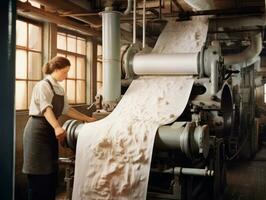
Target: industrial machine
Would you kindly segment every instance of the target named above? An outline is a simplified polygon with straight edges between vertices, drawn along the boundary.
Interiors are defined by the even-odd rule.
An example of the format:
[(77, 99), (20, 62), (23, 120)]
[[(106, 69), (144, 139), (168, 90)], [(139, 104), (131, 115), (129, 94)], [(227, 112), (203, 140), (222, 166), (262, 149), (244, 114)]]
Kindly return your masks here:
[[(160, 127), (157, 131), (154, 146), (148, 189), (148, 199), (179, 199), (184, 200), (223, 199), (223, 195), (226, 184), (226, 161), (235, 158), (247, 145), (246, 141), (250, 139), (254, 134), (248, 130), (240, 133), (240, 129), (247, 127), (247, 123), (251, 123), (254, 118), (253, 110), (247, 103), (252, 100), (252, 89), (244, 76), (247, 76), (248, 72), (242, 72), (249, 70), (249, 81), (255, 81), (251, 76), (261, 48), (261, 34), (255, 33), (250, 34), (250, 48), (246, 49), (246, 53), (231, 55), (222, 55), (220, 44), (216, 41), (206, 44), (200, 52), (179, 54), (155, 54), (140, 52), (135, 44), (130, 45), (120, 59), (119, 36), (119, 13), (107, 8), (102, 14), (103, 20), (103, 61), (105, 69), (105, 75), (103, 95), (103, 107), (107, 113), (112, 111), (120, 98), (121, 92), (121, 82), (125, 88), (134, 78), (144, 75), (177, 75), (192, 74), (195, 80), (187, 105), (183, 113), (174, 123)], [(78, 136), (83, 124), (74, 120), (68, 120), (64, 125), (67, 135), (67, 146), (75, 150)], [(121, 72), (120, 60), (124, 61), (122, 69), (125, 73), (125, 79), (121, 81)], [(253, 147), (249, 149), (249, 154), (253, 154), (257, 150)], [(180, 71), (179, 65), (184, 66), (187, 70)], [(166, 62), (169, 69), (162, 68)], [(191, 72), (191, 66), (195, 67)], [(107, 38), (113, 37), (111, 41)], [(249, 146), (255, 144), (251, 142)], [(242, 97), (246, 95), (246, 99)]]
[[(201, 196), (205, 198), (216, 199), (222, 195), (225, 184), (225, 168), (224, 164), (226, 148), (230, 136), (232, 132), (233, 110), (233, 103), (231, 90), (225, 79), (226, 75), (231, 72), (225, 68), (220, 52), (219, 47), (213, 45), (199, 53), (183, 55), (173, 55), (173, 59), (183, 59), (182, 65), (186, 62), (190, 65), (192, 57), (198, 64), (199, 74), (196, 79), (191, 94), (190, 99), (183, 114), (172, 125), (163, 126), (158, 129), (155, 141), (152, 165), (150, 173), (149, 192), (148, 198), (155, 199), (195, 199)], [(74, 120), (70, 120), (63, 125), (67, 132), (67, 145), (74, 150), (80, 128), (84, 125), (79, 122)], [(132, 68), (124, 70), (136, 72), (136, 68), (140, 70), (143, 63), (141, 61), (147, 59), (152, 54), (138, 54), (131, 56), (133, 61), (128, 63), (133, 63)], [(158, 55), (154, 59), (169, 59), (169, 57), (164, 55)], [(182, 192), (177, 192), (179, 187)], [(171, 73), (177, 73), (174, 69)]]

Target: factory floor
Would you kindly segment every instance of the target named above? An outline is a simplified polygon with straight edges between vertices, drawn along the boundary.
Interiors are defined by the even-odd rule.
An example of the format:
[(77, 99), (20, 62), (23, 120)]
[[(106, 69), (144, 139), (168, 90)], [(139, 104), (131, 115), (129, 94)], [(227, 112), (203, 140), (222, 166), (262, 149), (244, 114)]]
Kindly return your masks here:
[(60, 193), (56, 196), (56, 200), (69, 200), (67, 197), (65, 192), (58, 192)]
[(249, 161), (245, 160), (241, 161), (241, 160), (234, 161), (227, 165), (227, 182), (228, 188), (227, 186), (226, 196), (225, 200), (266, 200), (266, 142), (261, 147), (261, 148), (256, 155), (255, 158)]
[[(224, 200), (266, 200), (266, 143), (264, 143), (259, 151), (256, 155), (255, 158), (249, 161), (245, 160), (238, 160), (230, 162), (227, 166), (227, 184), (228, 186), (226, 190)], [(63, 188), (59, 188), (59, 192), (57, 196), (56, 200), (67, 200), (66, 195)]]

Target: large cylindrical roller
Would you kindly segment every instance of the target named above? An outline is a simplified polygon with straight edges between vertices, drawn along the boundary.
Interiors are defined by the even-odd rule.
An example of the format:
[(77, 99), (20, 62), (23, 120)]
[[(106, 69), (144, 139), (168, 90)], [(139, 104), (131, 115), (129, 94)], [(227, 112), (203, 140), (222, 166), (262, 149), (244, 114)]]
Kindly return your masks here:
[[(171, 126), (163, 126), (159, 128), (156, 135), (154, 144), (155, 148), (164, 150), (171, 149), (183, 152), (185, 154), (189, 157), (197, 156), (197, 155), (201, 154), (205, 157), (207, 157), (209, 149), (209, 130), (206, 125), (200, 126), (196, 126), (195, 122), (177, 122)], [(63, 127), (67, 133), (66, 142), (66, 146), (74, 150), (75, 150), (78, 136), (79, 132), (84, 124), (81, 123), (76, 120), (69, 120), (64, 123)]]
[(199, 71), (198, 66), (199, 53), (189, 53), (167, 54), (156, 54), (150, 53), (152, 54), (136, 54), (133, 59), (133, 70), (135, 74), (140, 75), (172, 75), (185, 74), (194, 75), (198, 74)]
[(155, 147), (159, 149), (175, 149), (184, 153), (189, 157), (197, 156), (197, 155), (201, 154), (205, 157), (207, 157), (209, 150), (209, 130), (207, 125), (200, 126), (199, 124), (197, 127), (195, 122), (177, 122), (170, 126), (163, 126), (158, 129), (155, 140)]

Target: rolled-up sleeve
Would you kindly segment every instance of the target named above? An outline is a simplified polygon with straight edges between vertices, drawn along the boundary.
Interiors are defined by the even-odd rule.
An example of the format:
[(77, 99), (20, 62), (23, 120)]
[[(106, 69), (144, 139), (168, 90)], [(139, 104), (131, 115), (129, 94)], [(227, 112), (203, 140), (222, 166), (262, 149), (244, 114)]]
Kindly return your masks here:
[(62, 113), (63, 114), (67, 114), (68, 110), (69, 112), (70, 105), (68, 103), (67, 97), (68, 96), (64, 95), (64, 107)]
[(36, 95), (39, 102), (40, 108), (41, 113), (43, 114), (47, 107), (49, 107), (53, 108), (52, 101), (54, 95), (49, 85), (48, 84), (48, 83), (43, 82), (40, 86), (39, 90), (36, 91)]

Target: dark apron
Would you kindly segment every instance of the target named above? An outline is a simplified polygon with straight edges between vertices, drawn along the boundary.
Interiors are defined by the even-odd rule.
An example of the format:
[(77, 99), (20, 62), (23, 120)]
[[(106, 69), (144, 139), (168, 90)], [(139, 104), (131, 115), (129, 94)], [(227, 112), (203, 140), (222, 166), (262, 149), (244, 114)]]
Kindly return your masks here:
[[(25, 128), (23, 138), (24, 160), (22, 173), (40, 175), (50, 174), (57, 171), (58, 165), (58, 144), (53, 127), (47, 121), (44, 116), (31, 116), (28, 121)], [(64, 96), (56, 94), (52, 85), (50, 81), (46, 79), (50, 86), (52, 90), (54, 95), (52, 100), (53, 110), (54, 114), (57, 119), (62, 113), (64, 105)]]

